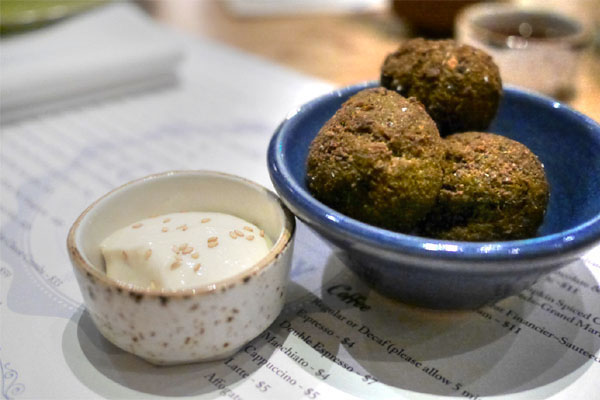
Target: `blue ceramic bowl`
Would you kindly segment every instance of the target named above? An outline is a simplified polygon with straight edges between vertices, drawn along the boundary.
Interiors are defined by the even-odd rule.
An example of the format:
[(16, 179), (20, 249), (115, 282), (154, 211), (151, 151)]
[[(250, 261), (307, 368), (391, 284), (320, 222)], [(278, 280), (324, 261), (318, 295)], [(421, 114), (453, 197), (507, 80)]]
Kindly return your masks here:
[(346, 216), (316, 200), (308, 191), (305, 180), (308, 148), (321, 127), (350, 96), (365, 88), (375, 86), (375, 81), (337, 90), (309, 102), (287, 118), (278, 128), (271, 140), (268, 151), (268, 167), (275, 189), (292, 212), (340, 250), (340, 255), (354, 272), (382, 294), (410, 303), (431, 308), (474, 308), (517, 293), (532, 284), (541, 276), (575, 259), (600, 240), (600, 126), (589, 118), (551, 99), (515, 88), (506, 88), (496, 117), (488, 130), (521, 142), (530, 148), (544, 164), (551, 192), (547, 213), (536, 237), (523, 240), (494, 242), (476, 242), (448, 241), (402, 234), (373, 226)]

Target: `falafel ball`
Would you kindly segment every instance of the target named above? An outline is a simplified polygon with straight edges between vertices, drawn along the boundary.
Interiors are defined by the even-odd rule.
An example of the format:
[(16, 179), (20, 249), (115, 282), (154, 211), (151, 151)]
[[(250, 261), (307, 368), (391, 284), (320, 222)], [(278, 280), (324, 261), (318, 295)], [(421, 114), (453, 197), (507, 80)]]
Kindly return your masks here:
[(442, 136), (457, 132), (485, 130), (496, 114), (502, 92), (502, 85), (498, 67), (486, 52), (467, 45), (458, 45), (454, 40), (427, 40), (418, 38), (405, 41), (397, 50), (386, 57), (381, 70), (381, 85), (389, 89), (398, 91), (402, 95), (406, 97), (414, 96), (425, 105), (427, 111), (436, 123)]
[(410, 232), (424, 219), (434, 204), (442, 182), (441, 162), (443, 154), (442, 141), (435, 124), (417, 100), (404, 98), (395, 92), (380, 87), (363, 90), (348, 99), (329, 121), (322, 127), (310, 146), (307, 163), (307, 186), (317, 199), (346, 215), (367, 223), (400, 232)]
[(549, 197), (549, 188), (541, 162), (525, 145), (497, 134), (474, 132), (467, 132), (452, 135), (445, 138), (446, 152), (443, 163), (444, 177), (437, 203), (424, 225), (423, 234), (427, 236), (450, 240), (481, 241), (521, 239), (534, 236), (543, 219)]

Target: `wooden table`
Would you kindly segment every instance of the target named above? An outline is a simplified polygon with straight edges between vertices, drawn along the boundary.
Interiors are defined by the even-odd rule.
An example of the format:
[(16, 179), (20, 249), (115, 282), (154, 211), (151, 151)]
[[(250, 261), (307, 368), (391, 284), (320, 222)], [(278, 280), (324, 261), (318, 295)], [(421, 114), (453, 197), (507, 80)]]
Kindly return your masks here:
[[(285, 17), (236, 18), (229, 13), (221, 1), (217, 0), (192, 1), (188, 0), (146, 1), (141, 3), (154, 18), (188, 32), (208, 37), (292, 68), (312, 76), (324, 79), (337, 85), (342, 86), (366, 80), (378, 79), (380, 66), (386, 55), (396, 48), (400, 40), (409, 36), (410, 32), (402, 22), (388, 11), (357, 15), (312, 15)], [(576, 80), (577, 94), (568, 104), (600, 122), (600, 56), (589, 51), (583, 57)]]

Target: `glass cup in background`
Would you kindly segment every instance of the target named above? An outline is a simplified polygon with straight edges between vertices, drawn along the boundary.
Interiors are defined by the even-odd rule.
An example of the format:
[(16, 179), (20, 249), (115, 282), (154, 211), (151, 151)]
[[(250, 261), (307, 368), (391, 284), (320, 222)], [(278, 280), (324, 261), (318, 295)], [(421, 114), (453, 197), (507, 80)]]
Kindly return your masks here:
[(483, 3), (466, 8), (457, 16), (455, 34), (457, 41), (481, 48), (493, 57), (500, 69), (503, 82), (528, 88), (561, 100), (569, 100), (575, 93), (575, 77), (578, 61), (582, 51), (591, 40), (587, 25), (573, 17), (550, 10), (525, 8), (509, 4), (487, 4)]

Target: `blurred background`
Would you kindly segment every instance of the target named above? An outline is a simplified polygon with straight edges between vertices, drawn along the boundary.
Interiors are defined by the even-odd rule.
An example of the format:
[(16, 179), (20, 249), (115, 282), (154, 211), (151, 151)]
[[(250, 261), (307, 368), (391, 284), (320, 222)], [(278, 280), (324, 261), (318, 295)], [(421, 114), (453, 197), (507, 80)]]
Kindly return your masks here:
[[(453, 0), (329, 0), (314, 1), (308, 0), (209, 0), (199, 1), (170, 0), (140, 2), (154, 18), (191, 33), (205, 35), (243, 50), (339, 85), (346, 85), (366, 80), (377, 79), (380, 67), (386, 55), (396, 49), (402, 39), (418, 36), (434, 38), (451, 38), (455, 36), (455, 21), (460, 12), (477, 3), (508, 3), (534, 10), (540, 9), (572, 18), (584, 25), (590, 41), (577, 56), (578, 66), (573, 70), (572, 87), (546, 93), (567, 101), (573, 106), (600, 121), (600, 41), (598, 32), (600, 28), (600, 0), (529, 0), (495, 1)], [(539, 74), (540, 70), (551, 67), (546, 60), (539, 60), (531, 73)], [(563, 66), (559, 65), (556, 77), (569, 73)], [(513, 83), (534, 82), (525, 76)], [(542, 91), (541, 84), (531, 89)], [(570, 56), (561, 54), (561, 59)], [(556, 74), (551, 69), (548, 74)]]
[[(577, 44), (569, 43), (567, 52), (559, 54), (560, 60), (549, 59), (551, 53), (557, 53), (551, 48), (542, 48), (533, 61), (535, 68), (525, 64), (512, 71), (516, 79), (509, 76), (509, 71), (502, 71), (505, 83), (531, 84), (531, 88), (569, 102), (572, 106), (600, 121), (600, 0), (506, 0), (502, 1), (446, 0), (178, 0), (159, 1), (137, 0), (137, 4), (153, 19), (194, 35), (200, 35), (341, 86), (367, 80), (378, 79), (380, 66), (386, 55), (396, 49), (401, 40), (411, 37), (450, 38), (458, 36), (457, 17), (471, 7), (502, 3), (535, 10), (539, 9), (574, 20), (585, 34)], [(4, 37), (11, 36), (43, 24), (106, 2), (73, 0), (69, 1), (2, 0), (2, 32)], [(540, 79), (539, 71), (545, 69), (551, 78), (543, 77), (545, 83), (562, 75), (560, 86), (544, 87), (525, 74), (532, 73)], [(494, 57), (503, 57), (512, 50), (509, 46), (494, 53)], [(563, 62), (571, 56), (577, 68), (566, 67)], [(517, 60), (524, 59), (526, 52), (518, 52)], [(512, 65), (500, 69), (512, 70)]]

